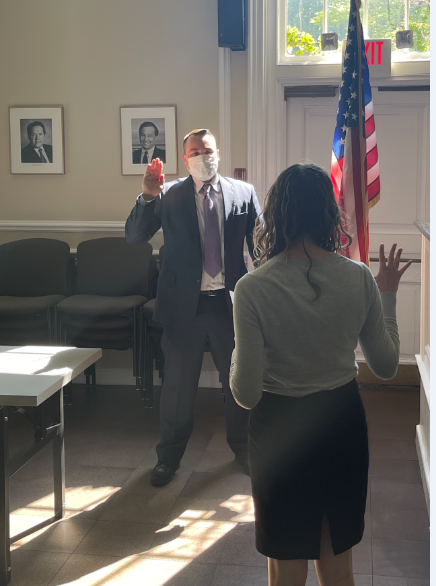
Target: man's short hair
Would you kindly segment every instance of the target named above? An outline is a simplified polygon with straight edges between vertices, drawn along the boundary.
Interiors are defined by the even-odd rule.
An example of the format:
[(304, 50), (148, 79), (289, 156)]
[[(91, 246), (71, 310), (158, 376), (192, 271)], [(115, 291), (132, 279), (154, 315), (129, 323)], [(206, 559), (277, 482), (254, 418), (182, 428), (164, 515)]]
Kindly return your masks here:
[(45, 127), (43, 123), (39, 121), (34, 121), (27, 126), (27, 134), (30, 141), (30, 137), (31, 131), (34, 127), (38, 126), (42, 127), (45, 136), (46, 132)]
[(141, 134), (141, 130), (146, 127), (153, 127), (154, 129), (155, 136), (158, 136), (159, 132), (157, 127), (153, 122), (149, 121), (144, 121), (140, 126), (138, 131), (139, 135)]
[(185, 154), (185, 147), (186, 143), (190, 136), (201, 136), (209, 135), (213, 137), (211, 138), (215, 138), (214, 136), (209, 129), (208, 129), (202, 128), (204, 129), (195, 129), (191, 131), (184, 137), (183, 142), (183, 151)]

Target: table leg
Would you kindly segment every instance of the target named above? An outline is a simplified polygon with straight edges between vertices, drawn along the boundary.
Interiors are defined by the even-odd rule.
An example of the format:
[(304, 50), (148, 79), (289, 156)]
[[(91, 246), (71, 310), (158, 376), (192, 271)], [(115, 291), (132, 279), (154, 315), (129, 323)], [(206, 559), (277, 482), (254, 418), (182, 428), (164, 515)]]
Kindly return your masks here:
[(53, 441), (53, 462), (54, 484), (54, 501), (55, 517), (59, 519), (63, 518), (65, 513), (65, 465), (64, 442), (64, 421), (63, 398), (63, 388), (58, 392), (59, 402), (59, 423), (58, 432)]
[(0, 586), (5, 586), (10, 582), (11, 576), (10, 542), (9, 509), (9, 460), (8, 437), (8, 407), (0, 407), (0, 441), (2, 445), (0, 445)]

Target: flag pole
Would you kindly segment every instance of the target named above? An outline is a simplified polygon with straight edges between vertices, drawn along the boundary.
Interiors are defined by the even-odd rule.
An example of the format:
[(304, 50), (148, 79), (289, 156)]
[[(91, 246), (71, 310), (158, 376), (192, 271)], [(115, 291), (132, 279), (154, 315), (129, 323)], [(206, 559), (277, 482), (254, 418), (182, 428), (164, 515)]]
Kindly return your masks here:
[(368, 206), (367, 183), (365, 170), (366, 152), (366, 143), (364, 131), (365, 113), (363, 102), (363, 86), (362, 63), (361, 59), (363, 50), (361, 41), (362, 39), (362, 27), (360, 15), (361, 0), (355, 0), (355, 4), (357, 13), (356, 17), (357, 29), (358, 64), (359, 86), (359, 129), (360, 145), (361, 183), (362, 211), (364, 227), (365, 251), (365, 262), (369, 267), (368, 219)]

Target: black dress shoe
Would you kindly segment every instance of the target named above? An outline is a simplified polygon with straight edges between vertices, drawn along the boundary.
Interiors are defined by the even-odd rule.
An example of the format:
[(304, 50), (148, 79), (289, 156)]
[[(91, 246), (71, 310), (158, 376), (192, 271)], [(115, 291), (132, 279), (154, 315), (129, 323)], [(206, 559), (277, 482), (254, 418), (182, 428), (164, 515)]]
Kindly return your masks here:
[(249, 476), (250, 476), (250, 472), (249, 461), (248, 456), (245, 454), (236, 454), (235, 457), (235, 461), (240, 465), (241, 465), (245, 473)]
[(174, 467), (173, 467), (166, 463), (162, 462), (158, 462), (153, 471), (151, 475), (150, 482), (152, 486), (163, 486), (170, 482), (175, 472), (180, 468), (180, 464), (178, 464)]

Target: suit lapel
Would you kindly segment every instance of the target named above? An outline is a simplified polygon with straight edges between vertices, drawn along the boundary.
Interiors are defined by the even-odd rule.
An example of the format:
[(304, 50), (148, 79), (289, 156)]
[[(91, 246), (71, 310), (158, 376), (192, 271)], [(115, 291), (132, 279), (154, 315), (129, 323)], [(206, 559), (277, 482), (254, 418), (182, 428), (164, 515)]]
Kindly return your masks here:
[(219, 177), (222, 191), (224, 207), (224, 220), (226, 224), (230, 218), (234, 215), (235, 202), (235, 193), (234, 188), (230, 182), (224, 177), (221, 176)]
[(235, 193), (233, 185), (224, 177), (220, 176), (220, 181), (223, 199), (224, 209), (224, 250), (226, 250), (226, 244), (228, 243), (230, 234), (229, 233), (229, 227), (231, 219), (233, 218), (235, 206)]

